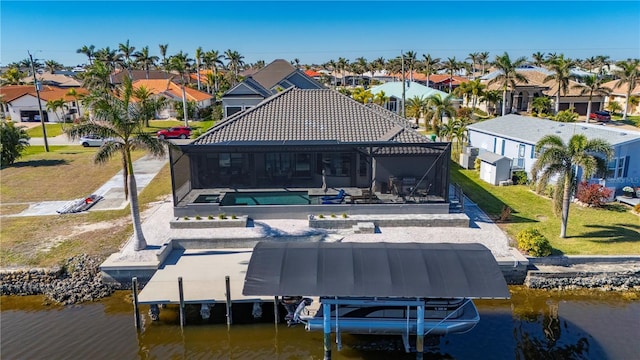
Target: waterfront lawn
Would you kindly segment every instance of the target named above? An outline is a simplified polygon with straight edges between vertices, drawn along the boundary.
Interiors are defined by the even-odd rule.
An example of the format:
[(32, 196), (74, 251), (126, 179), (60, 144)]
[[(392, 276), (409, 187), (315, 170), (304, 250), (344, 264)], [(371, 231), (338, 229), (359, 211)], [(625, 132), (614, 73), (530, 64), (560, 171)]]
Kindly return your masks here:
[(640, 218), (630, 212), (630, 207), (614, 203), (605, 209), (586, 208), (572, 204), (570, 209), (567, 233), (568, 237), (563, 239), (559, 237), (561, 219), (553, 213), (551, 200), (536, 194), (527, 186), (521, 185), (500, 187), (491, 185), (479, 179), (479, 173), (474, 170), (465, 170), (452, 162), (451, 181), (462, 186), (466, 195), (494, 219), (498, 219), (505, 205), (513, 209), (510, 220), (498, 224), (513, 240), (519, 231), (531, 227), (535, 227), (548, 238), (554, 249), (554, 255), (564, 254), (569, 255), (589, 255), (640, 254)]

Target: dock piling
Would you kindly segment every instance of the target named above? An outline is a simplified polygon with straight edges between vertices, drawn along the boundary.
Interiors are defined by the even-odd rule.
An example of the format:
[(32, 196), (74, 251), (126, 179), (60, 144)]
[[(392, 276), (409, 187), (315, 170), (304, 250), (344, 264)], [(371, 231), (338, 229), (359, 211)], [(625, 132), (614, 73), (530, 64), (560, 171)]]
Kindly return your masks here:
[(322, 304), (323, 310), (323, 327), (324, 337), (323, 341), (324, 353), (324, 360), (331, 360), (331, 346), (332, 348), (331, 339), (331, 304), (326, 303)]
[(182, 328), (185, 324), (185, 305), (184, 300), (183, 285), (183, 281), (182, 277), (178, 277), (179, 300), (180, 302), (179, 306), (180, 314), (180, 324)]
[(226, 296), (226, 312), (227, 324), (228, 326), (232, 324), (232, 309), (230, 284), (230, 278), (227, 274), (227, 276), (225, 276)]
[(279, 298), (280, 297), (276, 296), (274, 298), (274, 318), (275, 324), (278, 324), (279, 322), (279, 309), (278, 304)]
[(416, 359), (419, 360), (423, 359), (424, 345), (424, 318), (425, 308), (424, 304), (422, 304), (417, 306), (417, 311), (416, 315), (417, 319), (416, 340)]
[(134, 315), (135, 325), (137, 330), (140, 331), (141, 327), (141, 322), (139, 310), (138, 295), (138, 282), (137, 277), (133, 277), (132, 280), (133, 304), (134, 302)]

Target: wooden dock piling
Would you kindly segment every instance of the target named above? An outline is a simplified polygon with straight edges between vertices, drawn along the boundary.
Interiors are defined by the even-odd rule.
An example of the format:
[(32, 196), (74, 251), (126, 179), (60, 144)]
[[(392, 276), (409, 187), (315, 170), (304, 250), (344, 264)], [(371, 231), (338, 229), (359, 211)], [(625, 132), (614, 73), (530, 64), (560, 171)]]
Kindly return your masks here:
[(137, 330), (140, 331), (141, 327), (141, 320), (139, 311), (138, 296), (138, 281), (137, 277), (133, 277), (132, 280), (133, 303), (134, 305), (134, 315), (135, 325)]
[(225, 276), (226, 296), (226, 310), (227, 324), (228, 326), (232, 324), (232, 308), (231, 295), (230, 282), (230, 278), (227, 274), (227, 276)]
[(184, 301), (183, 282), (183, 278), (178, 276), (179, 301), (180, 319), (180, 324), (182, 328), (185, 324), (185, 305)]

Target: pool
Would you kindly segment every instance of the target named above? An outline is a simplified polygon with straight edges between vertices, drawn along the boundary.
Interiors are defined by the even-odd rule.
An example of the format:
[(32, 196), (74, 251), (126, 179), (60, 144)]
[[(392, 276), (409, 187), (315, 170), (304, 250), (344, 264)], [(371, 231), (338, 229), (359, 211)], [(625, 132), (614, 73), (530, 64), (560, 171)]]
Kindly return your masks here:
[(271, 192), (246, 192), (226, 193), (220, 201), (220, 206), (250, 205), (248, 206), (263, 205), (301, 205), (318, 204), (319, 202), (318, 197), (309, 196), (307, 191), (275, 191)]

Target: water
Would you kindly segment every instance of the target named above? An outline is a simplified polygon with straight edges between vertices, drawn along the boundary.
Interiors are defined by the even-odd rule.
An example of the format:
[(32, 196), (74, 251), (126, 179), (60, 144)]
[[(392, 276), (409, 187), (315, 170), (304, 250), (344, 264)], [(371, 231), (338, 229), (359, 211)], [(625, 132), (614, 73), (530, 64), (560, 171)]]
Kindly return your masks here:
[[(139, 334), (135, 331), (130, 292), (122, 291), (100, 302), (67, 307), (43, 306), (43, 297), (2, 297), (0, 357), (5, 360), (14, 359), (323, 359), (322, 333), (306, 333), (301, 325), (289, 328), (284, 325), (274, 326), (265, 310), (266, 324), (235, 324), (228, 330), (226, 325), (199, 320), (196, 308), (188, 314), (188, 325), (181, 330), (176, 307), (163, 309), (160, 322), (151, 322), (147, 315), (143, 316), (143, 331)], [(550, 292), (530, 290), (520, 287), (511, 287), (512, 300), (476, 301), (482, 319), (477, 327), (468, 333), (445, 336), (426, 349), (425, 359), (638, 359), (640, 352), (640, 293), (568, 292)], [(400, 337), (359, 336), (343, 335), (343, 350), (339, 353), (334, 346), (333, 359), (415, 359), (415, 354), (404, 354)], [(215, 306), (211, 317), (223, 322), (225, 306)], [(234, 304), (234, 316), (242, 310)]]

